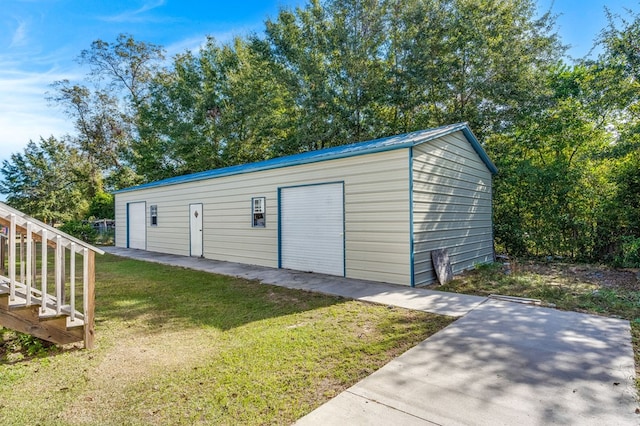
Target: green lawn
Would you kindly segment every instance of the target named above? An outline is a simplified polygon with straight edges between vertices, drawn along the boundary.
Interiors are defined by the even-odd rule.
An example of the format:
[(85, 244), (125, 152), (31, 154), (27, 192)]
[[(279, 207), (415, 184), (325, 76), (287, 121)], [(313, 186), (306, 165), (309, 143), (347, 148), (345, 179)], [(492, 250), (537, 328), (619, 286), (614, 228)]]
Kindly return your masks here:
[(0, 424), (129, 425), (164, 424), (289, 424), (371, 373), (398, 355), (450, 323), (451, 318), (266, 285), (255, 282), (105, 255), (97, 257), (97, 275), (96, 350), (86, 351), (71, 347), (46, 349), (5, 330), (0, 332), (5, 342), (0, 357)]
[(520, 262), (511, 260), (508, 274), (500, 263), (483, 265), (458, 277), (447, 285), (439, 286), (438, 290), (485, 296), (497, 294), (538, 299), (545, 305), (567, 310), (625, 319), (630, 320), (637, 376), (636, 384), (640, 394), (640, 274), (637, 270), (618, 270), (602, 266), (536, 262)]

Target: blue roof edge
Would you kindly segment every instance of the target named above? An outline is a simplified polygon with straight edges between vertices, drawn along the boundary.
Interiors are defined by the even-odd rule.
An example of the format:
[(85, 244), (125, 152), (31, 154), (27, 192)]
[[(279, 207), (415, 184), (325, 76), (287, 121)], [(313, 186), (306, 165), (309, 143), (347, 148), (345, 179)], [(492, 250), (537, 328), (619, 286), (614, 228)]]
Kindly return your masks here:
[(411, 147), (461, 130), (492, 174), (496, 174), (498, 170), (485, 151), (467, 124), (463, 122), (445, 126), (361, 142), (281, 157), (274, 158), (254, 163), (232, 166), (168, 178), (114, 191), (114, 194), (158, 187), (198, 181), (208, 179), (267, 170), (293, 166), (380, 152)]
[(497, 166), (493, 163), (484, 149), (469, 127), (465, 122), (465, 127), (461, 129), (463, 133), (471, 143), (471, 145), (493, 175), (497, 174), (498, 172)]

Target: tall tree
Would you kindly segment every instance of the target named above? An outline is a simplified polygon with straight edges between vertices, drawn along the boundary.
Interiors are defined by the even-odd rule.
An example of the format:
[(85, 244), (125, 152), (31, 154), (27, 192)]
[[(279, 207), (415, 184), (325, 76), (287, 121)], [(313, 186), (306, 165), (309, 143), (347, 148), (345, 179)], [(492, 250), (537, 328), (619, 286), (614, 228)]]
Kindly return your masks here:
[(132, 36), (120, 34), (114, 44), (98, 40), (93, 42), (90, 49), (83, 50), (78, 59), (81, 64), (88, 65), (90, 69), (86, 79), (94, 84), (91, 87), (66, 80), (55, 82), (52, 86), (54, 90), (49, 99), (60, 106), (74, 122), (77, 134), (71, 140), (86, 159), (90, 167), (91, 189), (91, 197), (105, 189), (111, 190), (131, 185), (138, 180), (129, 165), (131, 154), (131, 143), (137, 136), (138, 105), (146, 96), (150, 80), (157, 73), (160, 62), (164, 57), (162, 48), (153, 44), (135, 41)]
[(278, 79), (265, 49), (265, 44), (257, 38), (246, 40), (236, 38), (233, 43), (222, 50), (221, 58), (225, 84), (221, 85), (221, 103), (214, 121), (216, 128), (221, 135), (222, 145), (222, 159), (226, 165), (242, 164), (267, 159), (279, 154), (278, 149), (290, 139), (293, 132), (292, 125), (295, 121), (295, 111), (292, 97), (285, 84)]
[(104, 178), (111, 173), (116, 173), (124, 166), (122, 157), (128, 143), (131, 132), (131, 126), (129, 121), (120, 109), (117, 99), (103, 91), (93, 91), (83, 85), (73, 84), (67, 80), (54, 82), (55, 95), (50, 96), (50, 100), (62, 105), (67, 116), (73, 120), (77, 132), (67, 140), (77, 149), (87, 162), (89, 168), (90, 190), (91, 197), (104, 190)]
[(602, 31), (599, 42), (604, 51), (598, 59), (601, 66), (608, 74), (602, 96), (614, 106), (617, 120), (610, 123), (615, 130), (617, 137), (616, 143), (612, 144), (611, 153), (618, 160), (612, 174), (612, 179), (616, 184), (616, 191), (611, 206), (612, 215), (616, 220), (611, 228), (615, 228), (612, 239), (618, 248), (618, 253), (623, 258), (629, 256), (640, 260), (640, 252), (632, 253), (619, 253), (624, 250), (624, 242), (635, 239), (638, 243), (629, 245), (637, 248), (640, 244), (640, 91), (640, 13), (630, 11), (624, 16), (615, 15), (607, 10), (608, 26)]
[(79, 63), (89, 65), (91, 79), (96, 82), (106, 81), (108, 91), (119, 93), (124, 97), (128, 98), (134, 108), (147, 94), (148, 84), (159, 70), (161, 62), (164, 58), (164, 50), (161, 46), (151, 43), (136, 41), (130, 34), (120, 34), (113, 43), (97, 40), (92, 43), (90, 48), (82, 51), (78, 59)]
[(513, 254), (566, 255), (583, 259), (593, 259), (601, 256), (610, 240), (604, 237), (610, 225), (607, 214), (615, 187), (609, 175), (615, 164), (608, 154), (617, 138), (607, 125), (615, 112), (607, 108), (606, 102), (600, 105), (594, 103), (601, 86), (593, 82), (604, 78), (602, 69), (593, 65), (559, 66), (547, 77), (545, 84), (552, 90), (552, 94), (539, 111), (532, 111), (508, 132), (488, 138), (488, 146), (501, 171), (495, 180), (495, 236), (499, 245)]
[(88, 206), (86, 168), (77, 151), (53, 137), (46, 139), (42, 138), (38, 143), (31, 141), (25, 148), (23, 153), (12, 153), (10, 160), (4, 160), (0, 169), (3, 178), (0, 182), (0, 193), (6, 194), (8, 204), (34, 217), (51, 224), (62, 222), (68, 220), (81, 218)]
[(144, 176), (147, 181), (224, 166), (221, 156), (222, 146), (216, 124), (219, 120), (222, 101), (221, 95), (222, 85), (226, 84), (221, 62), (222, 50), (211, 37), (198, 55), (188, 51), (176, 56), (171, 67), (161, 72), (157, 73), (150, 85), (149, 96), (139, 104), (139, 138), (133, 144), (134, 156), (132, 160), (138, 173)]
[(545, 91), (543, 81), (545, 73), (560, 60), (564, 51), (554, 30), (554, 17), (548, 13), (536, 19), (536, 4), (530, 0), (427, 0), (409, 2), (409, 7), (392, 15), (396, 26), (402, 28), (405, 35), (398, 42), (404, 51), (396, 68), (397, 86), (408, 102), (401, 102), (409, 109), (401, 113), (411, 118), (413, 129), (467, 120), (480, 137), (505, 129), (538, 104), (540, 95)]

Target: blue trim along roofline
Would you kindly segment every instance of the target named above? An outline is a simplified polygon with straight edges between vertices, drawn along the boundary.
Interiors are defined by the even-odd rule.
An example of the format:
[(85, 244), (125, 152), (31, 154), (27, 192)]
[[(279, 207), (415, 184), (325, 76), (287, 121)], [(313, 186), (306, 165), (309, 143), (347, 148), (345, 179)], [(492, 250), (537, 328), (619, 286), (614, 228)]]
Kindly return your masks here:
[(489, 157), (469, 127), (467, 123), (455, 124), (378, 139), (296, 154), (243, 165), (238, 165), (169, 178), (115, 191), (114, 194), (144, 189), (178, 184), (220, 177), (300, 165), (336, 159), (411, 147), (445, 136), (461, 130), (492, 174), (496, 174), (498, 170)]

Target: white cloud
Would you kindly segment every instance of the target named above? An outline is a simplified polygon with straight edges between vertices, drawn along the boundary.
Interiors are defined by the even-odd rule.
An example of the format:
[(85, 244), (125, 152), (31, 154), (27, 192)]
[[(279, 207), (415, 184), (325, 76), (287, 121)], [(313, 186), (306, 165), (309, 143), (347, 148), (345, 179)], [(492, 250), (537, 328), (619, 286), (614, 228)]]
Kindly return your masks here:
[(28, 25), (26, 21), (19, 21), (16, 29), (13, 34), (9, 47), (14, 48), (24, 46), (27, 44), (27, 29)]
[(162, 6), (166, 3), (166, 0), (156, 0), (144, 4), (139, 9), (126, 11), (116, 15), (102, 17), (101, 20), (108, 22), (126, 23), (149, 22), (158, 22), (167, 21), (167, 18), (156, 18), (148, 16), (145, 17), (141, 16), (147, 12)]
[(10, 158), (11, 154), (22, 150), (30, 140), (38, 141), (41, 136), (46, 138), (52, 135), (59, 137), (73, 131), (72, 125), (59, 109), (49, 106), (45, 98), (46, 92), (50, 90), (50, 84), (54, 81), (67, 78), (74, 79), (74, 75), (70, 73), (64, 73), (53, 70), (45, 73), (25, 72), (10, 70), (2, 70), (0, 74), (0, 126), (0, 161)]

